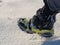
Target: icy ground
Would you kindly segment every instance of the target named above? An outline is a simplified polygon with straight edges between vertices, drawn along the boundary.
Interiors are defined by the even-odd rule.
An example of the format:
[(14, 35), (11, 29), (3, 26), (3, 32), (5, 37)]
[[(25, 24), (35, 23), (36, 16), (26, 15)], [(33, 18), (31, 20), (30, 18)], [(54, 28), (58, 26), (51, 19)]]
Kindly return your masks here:
[(36, 10), (40, 8), (44, 5), (42, 0), (1, 0), (0, 3), (0, 45), (60, 45), (60, 15), (59, 17), (60, 14), (57, 14), (56, 18), (57, 20), (54, 27), (55, 31), (55, 34), (57, 38), (53, 39), (55, 40), (49, 39), (47, 42), (47, 39), (43, 38), (42, 39), (39, 35), (35, 34), (28, 34), (20, 30), (21, 29), (17, 26), (17, 22), (20, 17), (26, 17), (27, 19), (32, 17), (34, 14), (35, 16)]

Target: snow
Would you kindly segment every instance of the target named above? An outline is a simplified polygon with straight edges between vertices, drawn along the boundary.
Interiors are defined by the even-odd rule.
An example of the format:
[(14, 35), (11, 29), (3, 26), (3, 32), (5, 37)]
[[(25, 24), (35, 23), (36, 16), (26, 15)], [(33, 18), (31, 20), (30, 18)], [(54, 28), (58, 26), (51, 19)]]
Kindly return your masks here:
[(48, 40), (44, 38), (40, 38), (42, 37), (37, 34), (28, 34), (22, 31), (20, 31), (22, 30), (18, 27), (17, 22), (20, 17), (26, 17), (27, 19), (33, 17), (31, 16), (35, 15), (37, 9), (41, 8), (44, 4), (42, 0), (1, 0), (0, 5), (0, 45), (57, 45), (55, 44), (60, 45), (59, 42), (60, 44), (60, 34), (59, 36), (60, 32), (59, 29), (60, 31), (60, 17), (58, 13), (56, 17), (57, 19), (57, 20), (54, 27), (55, 31), (55, 35), (57, 36), (56, 40), (54, 39), (53, 41), (52, 39), (47, 41)]

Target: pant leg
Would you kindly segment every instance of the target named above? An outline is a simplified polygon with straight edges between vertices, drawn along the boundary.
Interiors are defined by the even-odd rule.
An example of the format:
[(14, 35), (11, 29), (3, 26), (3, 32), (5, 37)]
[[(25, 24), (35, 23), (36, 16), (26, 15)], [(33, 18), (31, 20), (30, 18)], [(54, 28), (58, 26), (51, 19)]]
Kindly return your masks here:
[(33, 16), (33, 22), (34, 26), (35, 26), (40, 29), (52, 29), (56, 20), (55, 17), (56, 19), (56, 14), (58, 13), (54, 11), (54, 12), (50, 10), (47, 6), (48, 5), (44, 6), (38, 10), (37, 11), (35, 16)]

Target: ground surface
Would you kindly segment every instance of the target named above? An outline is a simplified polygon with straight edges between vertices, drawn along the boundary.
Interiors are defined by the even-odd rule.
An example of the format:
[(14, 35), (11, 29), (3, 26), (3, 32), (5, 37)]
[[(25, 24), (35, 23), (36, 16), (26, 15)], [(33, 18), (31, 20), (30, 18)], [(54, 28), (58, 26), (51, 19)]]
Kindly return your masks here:
[[(52, 40), (52, 38), (50, 41), (50, 38), (48, 42), (46, 39), (40, 37), (39, 35), (35, 34), (28, 34), (22, 31), (21, 30), (17, 25), (17, 22), (20, 17), (26, 17), (27, 19), (32, 17), (34, 14), (35, 16), (36, 10), (40, 8), (44, 5), (42, 0), (3, 0), (1, 1), (0, 2), (0, 45), (60, 45), (60, 37), (57, 37), (56, 40)], [(54, 27), (55, 31), (55, 35), (58, 36), (59, 36), (60, 32), (60, 15), (59, 17), (60, 14), (57, 14), (57, 18), (56, 16), (57, 20), (57, 22), (56, 22)]]

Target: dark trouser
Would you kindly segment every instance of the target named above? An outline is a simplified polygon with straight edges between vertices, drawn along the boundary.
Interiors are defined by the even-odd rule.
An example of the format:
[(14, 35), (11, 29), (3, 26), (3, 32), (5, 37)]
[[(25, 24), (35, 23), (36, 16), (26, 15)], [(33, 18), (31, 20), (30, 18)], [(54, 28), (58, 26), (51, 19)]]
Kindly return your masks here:
[(53, 27), (56, 20), (55, 18), (56, 18), (57, 11), (54, 11), (54, 12), (50, 10), (46, 2), (46, 0), (44, 0), (45, 5), (41, 8), (38, 10), (37, 9), (36, 15), (33, 16), (33, 21), (32, 22), (35, 27), (36, 25), (36, 28), (41, 29), (39, 30), (46, 29), (51, 30)]

